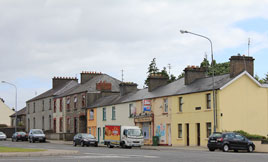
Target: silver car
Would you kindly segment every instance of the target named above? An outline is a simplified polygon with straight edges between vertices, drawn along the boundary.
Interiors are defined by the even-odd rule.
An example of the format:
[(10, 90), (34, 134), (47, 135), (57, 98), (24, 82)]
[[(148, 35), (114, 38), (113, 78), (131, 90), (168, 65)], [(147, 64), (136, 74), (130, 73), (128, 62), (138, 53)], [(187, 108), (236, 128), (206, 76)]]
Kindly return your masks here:
[(30, 143), (34, 143), (36, 141), (42, 142), (46, 142), (46, 138), (45, 135), (41, 129), (31, 129), (28, 136), (28, 140)]
[(2, 132), (0, 132), (0, 140), (6, 140), (7, 137), (6, 134), (5, 134)]

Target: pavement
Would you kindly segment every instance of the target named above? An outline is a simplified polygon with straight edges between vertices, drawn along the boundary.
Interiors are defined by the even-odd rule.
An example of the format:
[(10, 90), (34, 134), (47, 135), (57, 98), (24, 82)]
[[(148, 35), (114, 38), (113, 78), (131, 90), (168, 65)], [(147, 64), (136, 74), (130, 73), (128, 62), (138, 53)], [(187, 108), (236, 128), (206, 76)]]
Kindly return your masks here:
[(70, 150), (61, 150), (47, 149), (46, 151), (34, 152), (16, 152), (4, 153), (0, 153), (0, 157), (35, 157), (46, 156), (50, 156), (67, 155), (72, 155), (80, 153), (78, 152), (80, 151)]

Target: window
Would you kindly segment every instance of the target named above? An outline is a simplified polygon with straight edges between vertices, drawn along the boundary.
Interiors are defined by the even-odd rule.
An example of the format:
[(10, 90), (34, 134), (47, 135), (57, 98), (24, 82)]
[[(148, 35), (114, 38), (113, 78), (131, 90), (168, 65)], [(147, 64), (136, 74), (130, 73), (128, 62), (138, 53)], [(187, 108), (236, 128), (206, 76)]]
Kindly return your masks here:
[(112, 108), (112, 120), (116, 120), (116, 111), (114, 105)]
[(33, 104), (33, 113), (35, 113), (35, 101)]
[(134, 104), (129, 104), (129, 117), (134, 117), (135, 113), (136, 115), (136, 110), (134, 106), (132, 105)]
[(106, 108), (103, 108), (103, 121), (106, 121)]
[(178, 124), (178, 138), (182, 138), (182, 124)]
[(54, 99), (54, 113), (56, 113), (56, 99)]
[(62, 106), (63, 106), (62, 102), (62, 98), (60, 98), (60, 112), (62, 112)]
[(183, 104), (183, 98), (181, 97), (179, 97), (179, 112), (182, 112)]
[(30, 114), (30, 104), (26, 104), (28, 105), (27, 113)]
[(164, 99), (164, 113), (168, 113), (168, 99), (166, 99), (168, 98)]
[(211, 123), (206, 123), (207, 135), (207, 139), (211, 134)]
[(77, 96), (74, 96), (74, 107), (76, 110), (77, 106)]
[(211, 94), (209, 93), (210, 94), (206, 94), (207, 105), (207, 109), (211, 109)]
[(51, 115), (49, 115), (49, 130), (51, 130), (51, 127), (52, 119)]
[(67, 128), (66, 127), (68, 133), (69, 131), (70, 133), (70, 118), (68, 116), (67, 120), (67, 124), (66, 122)]
[(35, 123), (36, 125), (35, 120), (35, 116), (33, 119), (33, 129), (35, 129)]
[(63, 120), (61, 116), (59, 120), (59, 124), (60, 132), (64, 131), (63, 130)]
[(56, 118), (54, 118), (53, 123), (53, 130), (55, 134), (56, 132)]
[(90, 120), (94, 120), (94, 110), (92, 108), (90, 111)]
[(51, 99), (49, 99), (49, 110), (51, 110), (52, 106), (51, 107), (52, 102), (51, 104)]
[(88, 134), (92, 134), (91, 131), (91, 127), (89, 127), (88, 130)]
[(67, 97), (66, 103), (67, 107), (67, 111), (70, 111), (70, 97)]
[(42, 111), (44, 111), (44, 100), (42, 100)]
[(85, 106), (86, 97), (85, 94), (82, 94), (82, 107), (86, 107)]

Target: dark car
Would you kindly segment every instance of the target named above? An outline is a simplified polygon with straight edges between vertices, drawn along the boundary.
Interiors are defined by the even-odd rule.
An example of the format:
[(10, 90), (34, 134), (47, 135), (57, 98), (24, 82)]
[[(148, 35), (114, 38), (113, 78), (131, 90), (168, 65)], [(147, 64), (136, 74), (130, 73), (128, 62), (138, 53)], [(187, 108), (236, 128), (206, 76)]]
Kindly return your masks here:
[(82, 133), (78, 133), (80, 134), (76, 134), (73, 139), (73, 146), (81, 145), (83, 148), (85, 145), (88, 146), (92, 145), (96, 147), (98, 146), (98, 142), (94, 136), (90, 134)]
[(248, 152), (252, 152), (255, 150), (255, 146), (253, 142), (249, 140), (245, 137), (237, 133), (231, 132), (223, 133), (215, 132), (209, 137), (207, 146), (210, 151), (215, 151), (215, 149), (219, 149), (225, 152), (228, 152), (229, 150), (233, 150), (236, 152), (239, 150), (247, 150)]
[(31, 129), (28, 136), (28, 139), (30, 143), (34, 143), (36, 141), (42, 142), (46, 142), (46, 137), (42, 130), (40, 129)]
[(12, 137), (12, 142), (21, 140), (22, 141), (27, 141), (28, 139), (28, 135), (24, 132), (17, 132), (13, 134)]

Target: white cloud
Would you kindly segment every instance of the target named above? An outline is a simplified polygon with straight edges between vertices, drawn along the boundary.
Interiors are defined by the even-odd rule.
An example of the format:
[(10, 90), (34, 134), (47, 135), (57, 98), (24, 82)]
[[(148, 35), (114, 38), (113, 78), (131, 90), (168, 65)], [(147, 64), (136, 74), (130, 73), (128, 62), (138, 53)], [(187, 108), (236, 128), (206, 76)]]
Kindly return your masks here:
[[(17, 78), (45, 80), (47, 84), (40, 84), (48, 88), (52, 77), (57, 75), (68, 76), (74, 76), (84, 70), (101, 71), (121, 79), (120, 69), (125, 69), (125, 80), (137, 82), (141, 88), (145, 79), (148, 65), (152, 59), (156, 56), (158, 68), (161, 68), (169, 63), (173, 66), (171, 72), (178, 76), (185, 66), (192, 64), (199, 64), (203, 57), (205, 52), (210, 53), (209, 43), (205, 40), (191, 35), (183, 35), (179, 33), (180, 28), (208, 36), (213, 40), (215, 52), (230, 48), (238, 47), (245, 43), (250, 35), (258, 45), (251, 52), (257, 52), (267, 47), (267, 34), (255, 32), (248, 32), (233, 25), (237, 22), (250, 18), (258, 17), (267, 18), (268, 1), (253, 1), (249, 0), (233, 1), (176, 1), (134, 0), (126, 1), (122, 0), (112, 1), (101, 0), (89, 1), (65, 1), (61, 0), (39, 1), (7, 1), (0, 1), (0, 50), (1, 56), (0, 65), (1, 71), (0, 78), (17, 82)], [(23, 100), (33, 97), (33, 92), (26, 94)], [(10, 95), (0, 94), (10, 99)]]

